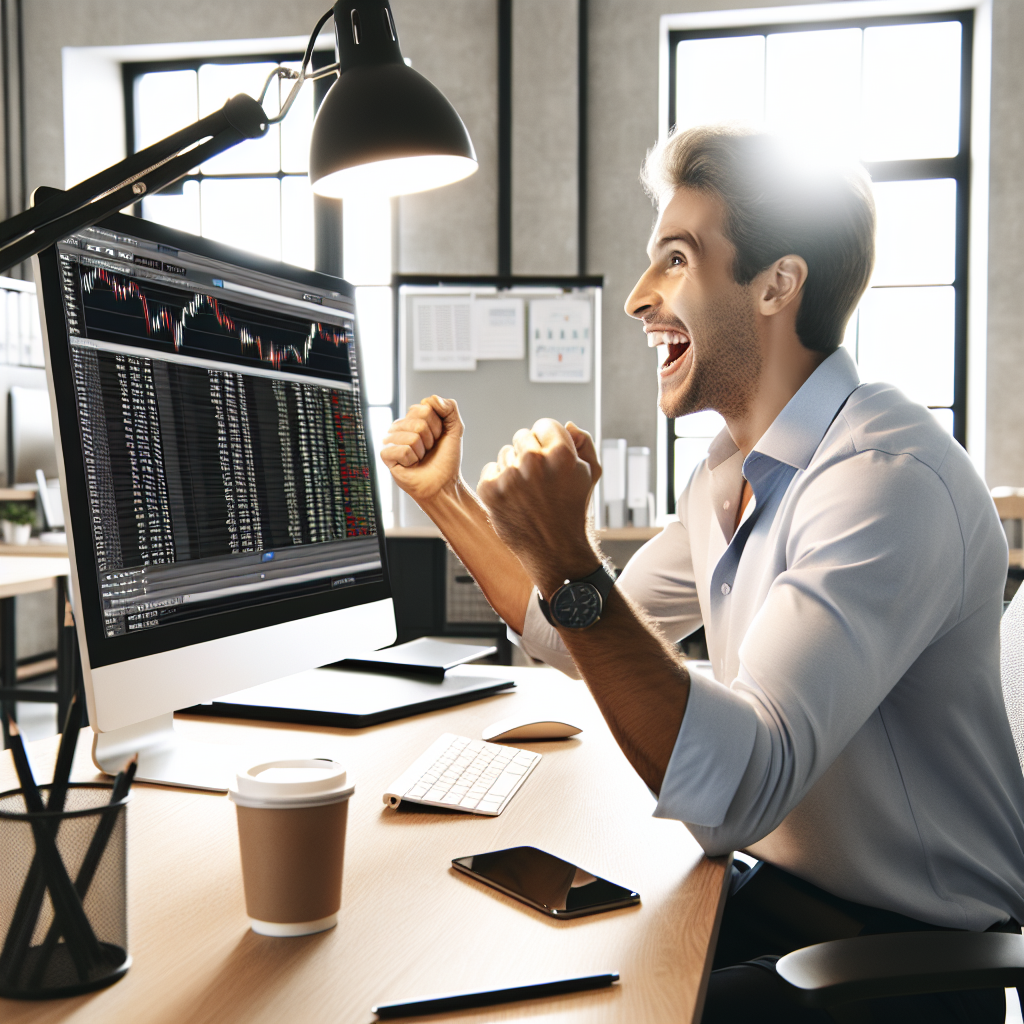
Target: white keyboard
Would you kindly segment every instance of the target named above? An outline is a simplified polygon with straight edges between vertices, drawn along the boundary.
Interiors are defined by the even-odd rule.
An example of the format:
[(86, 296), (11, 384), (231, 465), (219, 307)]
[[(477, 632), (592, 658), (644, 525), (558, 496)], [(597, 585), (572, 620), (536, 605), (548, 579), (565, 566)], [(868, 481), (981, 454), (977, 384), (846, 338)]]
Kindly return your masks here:
[(403, 800), (494, 816), (500, 814), (541, 758), (540, 754), (518, 748), (445, 733), (435, 741), (384, 794), (384, 803), (396, 808)]

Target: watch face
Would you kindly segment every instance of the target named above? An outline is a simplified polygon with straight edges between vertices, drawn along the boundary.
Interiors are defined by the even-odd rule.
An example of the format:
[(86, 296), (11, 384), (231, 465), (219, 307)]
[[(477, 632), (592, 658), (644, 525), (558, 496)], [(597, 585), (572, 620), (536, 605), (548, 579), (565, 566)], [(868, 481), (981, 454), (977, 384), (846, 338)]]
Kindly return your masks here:
[(587, 628), (599, 619), (602, 610), (603, 602), (600, 592), (594, 585), (584, 582), (574, 582), (564, 586), (557, 591), (551, 602), (551, 612), (556, 622), (565, 627), (577, 629)]

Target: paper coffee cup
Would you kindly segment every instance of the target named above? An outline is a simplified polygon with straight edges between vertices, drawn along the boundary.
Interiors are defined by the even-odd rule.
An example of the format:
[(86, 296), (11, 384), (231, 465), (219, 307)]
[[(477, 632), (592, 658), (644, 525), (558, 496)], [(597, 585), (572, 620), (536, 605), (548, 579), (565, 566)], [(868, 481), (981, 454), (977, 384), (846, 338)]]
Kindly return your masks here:
[(340, 908), (348, 798), (355, 792), (340, 764), (326, 759), (280, 760), (256, 765), (238, 774), (227, 795), (236, 805), (246, 906), (253, 931), (269, 936), (296, 936), (320, 932), (336, 925)]

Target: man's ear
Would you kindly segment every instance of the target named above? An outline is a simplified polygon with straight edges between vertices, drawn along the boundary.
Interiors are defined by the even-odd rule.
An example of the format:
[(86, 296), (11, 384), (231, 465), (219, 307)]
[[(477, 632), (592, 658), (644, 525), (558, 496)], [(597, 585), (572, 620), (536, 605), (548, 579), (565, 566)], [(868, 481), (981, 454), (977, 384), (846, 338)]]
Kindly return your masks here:
[(803, 257), (791, 254), (780, 258), (760, 275), (763, 283), (759, 301), (760, 312), (767, 316), (777, 314), (798, 300), (808, 276), (808, 266)]

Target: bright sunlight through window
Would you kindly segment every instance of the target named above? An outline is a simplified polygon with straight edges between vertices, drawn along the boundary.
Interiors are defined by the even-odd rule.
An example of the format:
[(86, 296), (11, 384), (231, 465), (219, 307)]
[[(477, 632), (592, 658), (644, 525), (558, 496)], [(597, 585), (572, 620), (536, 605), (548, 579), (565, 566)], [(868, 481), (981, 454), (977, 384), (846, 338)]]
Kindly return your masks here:
[[(862, 381), (888, 381), (931, 410), (945, 428), (962, 436), (962, 410), (957, 422), (958, 364), (958, 310), (964, 302), (963, 281), (957, 280), (957, 265), (964, 266), (962, 216), (967, 157), (961, 150), (961, 70), (964, 24), (957, 18), (806, 30), (789, 26), (763, 31), (673, 33), (674, 59), (671, 87), (675, 123), (680, 127), (733, 120), (774, 131), (803, 136), (856, 153), (872, 172), (878, 217), (876, 264), (871, 284), (849, 326), (844, 343), (858, 363)], [(675, 421), (669, 452), (670, 508), (724, 423), (716, 413), (698, 413)]]

